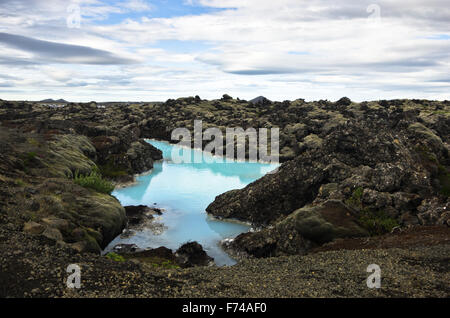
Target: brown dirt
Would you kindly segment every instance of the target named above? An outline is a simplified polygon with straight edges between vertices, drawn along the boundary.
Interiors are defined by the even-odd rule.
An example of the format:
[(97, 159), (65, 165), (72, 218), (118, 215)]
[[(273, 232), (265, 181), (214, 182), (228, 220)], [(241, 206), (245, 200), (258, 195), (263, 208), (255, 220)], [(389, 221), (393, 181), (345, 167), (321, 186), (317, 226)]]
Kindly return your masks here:
[(339, 239), (314, 249), (310, 251), (313, 253), (336, 250), (382, 249), (393, 248), (403, 248), (425, 246), (432, 246), (442, 244), (450, 243), (450, 228), (446, 226), (415, 226), (408, 228), (399, 230), (393, 233), (386, 234), (381, 236), (361, 238), (353, 238)]

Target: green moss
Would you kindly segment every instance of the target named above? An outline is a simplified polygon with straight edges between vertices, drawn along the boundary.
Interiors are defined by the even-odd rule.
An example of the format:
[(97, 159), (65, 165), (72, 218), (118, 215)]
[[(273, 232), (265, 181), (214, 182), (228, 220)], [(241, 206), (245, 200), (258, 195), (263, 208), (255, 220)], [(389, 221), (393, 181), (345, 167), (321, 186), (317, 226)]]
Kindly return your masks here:
[(127, 172), (123, 169), (116, 167), (110, 162), (107, 162), (109, 163), (103, 165), (99, 165), (99, 168), (101, 175), (107, 178), (115, 178), (128, 175), (127, 174)]
[(28, 153), (24, 153), (20, 156), (23, 162), (24, 167), (30, 167), (32, 165), (32, 161), (34, 160), (37, 155), (35, 152), (26, 152)]
[(25, 186), (25, 182), (21, 179), (17, 179), (13, 182), (18, 186), (21, 186), (19, 187)]
[(355, 189), (353, 193), (353, 194), (356, 198), (361, 199), (363, 192), (363, 188), (361, 187), (359, 187)]
[(156, 263), (152, 264), (155, 267), (159, 267), (168, 269), (172, 269), (181, 268), (170, 260), (166, 260), (159, 264)]
[(450, 112), (445, 110), (440, 110), (436, 111), (432, 111), (433, 114), (441, 115), (445, 115), (450, 116)]
[(26, 158), (30, 160), (33, 160), (36, 156), (37, 154), (34, 152), (30, 152), (26, 153)]
[(345, 201), (346, 204), (352, 207), (357, 208), (361, 207), (362, 204), (361, 201), (362, 196), (363, 192), (364, 189), (362, 187), (358, 187), (353, 191), (352, 196)]
[(27, 138), (27, 142), (32, 145), (38, 147), (40, 147), (40, 143), (35, 139), (30, 137), (31, 138)]
[(359, 217), (357, 223), (366, 230), (371, 236), (384, 234), (390, 232), (395, 227), (399, 225), (396, 220), (388, 215), (385, 211), (381, 210), (374, 211), (368, 208), (364, 208), (361, 201), (364, 189), (362, 187), (358, 187), (353, 191), (352, 196), (345, 201), (346, 204), (360, 211)]
[(320, 137), (314, 134), (310, 134), (304, 138), (304, 143), (310, 147), (308, 148), (318, 148), (322, 145), (323, 141)]
[(415, 149), (420, 156), (423, 161), (426, 162), (434, 163), (434, 164), (438, 162), (436, 155), (429, 150), (426, 146), (422, 145), (419, 145), (415, 147)]
[(88, 153), (92, 158), (95, 154), (96, 150), (90, 142), (87, 137), (74, 135), (59, 135), (56, 140), (50, 142), (47, 159), (44, 163), (47, 166), (48, 170), (52, 176), (61, 177), (68, 177), (73, 178), (75, 170), (86, 175), (90, 173), (95, 166), (95, 163), (87, 157)]
[(106, 257), (114, 261), (120, 262), (124, 262), (125, 260), (126, 259), (122, 256), (116, 253), (112, 252), (111, 252), (107, 254), (106, 253)]
[(85, 228), (87, 235), (91, 238), (96, 242), (100, 242), (102, 241), (102, 237), (101, 233), (91, 228)]
[(85, 236), (85, 242), (86, 242), (88, 247), (87, 248), (88, 250), (93, 251), (100, 252), (101, 250), (101, 249), (97, 240), (93, 235), (86, 233)]
[(77, 172), (75, 173), (74, 182), (79, 185), (86, 188), (89, 188), (101, 193), (110, 194), (114, 189), (114, 185), (110, 182), (107, 180), (103, 179), (101, 175), (96, 171), (92, 171), (89, 175), (82, 175)]
[(365, 208), (361, 213), (359, 217), (358, 222), (361, 226), (367, 230), (371, 236), (380, 235), (391, 232), (394, 227), (399, 226), (398, 222), (387, 214), (385, 211), (381, 210), (375, 211), (371, 211)]
[[(425, 126), (417, 122), (412, 124), (408, 127), (408, 129), (416, 138), (420, 138), (422, 144), (425, 144), (431, 148), (431, 150), (435, 150), (434, 153), (437, 149), (438, 150), (443, 148), (443, 143), (440, 137), (435, 134), (435, 133)], [(427, 151), (430, 152), (432, 151)]]

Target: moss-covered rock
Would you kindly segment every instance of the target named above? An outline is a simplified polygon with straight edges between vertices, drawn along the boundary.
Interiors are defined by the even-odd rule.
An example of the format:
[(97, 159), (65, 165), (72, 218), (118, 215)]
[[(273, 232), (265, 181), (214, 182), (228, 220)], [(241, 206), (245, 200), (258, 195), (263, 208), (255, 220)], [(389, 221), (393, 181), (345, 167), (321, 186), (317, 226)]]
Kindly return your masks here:
[(49, 148), (47, 157), (45, 162), (51, 177), (68, 177), (73, 178), (76, 172), (86, 175), (90, 174), (96, 165), (94, 164), (96, 150), (95, 149), (87, 137), (78, 135), (57, 135), (54, 141), (50, 141), (48, 146)]
[(65, 242), (69, 243), (84, 242), (78, 244), (77, 250), (100, 252), (100, 248), (104, 247), (113, 239), (121, 233), (126, 224), (126, 220), (125, 211), (117, 199), (109, 195), (96, 192), (95, 190), (86, 189), (75, 184), (69, 179), (49, 179), (38, 187), (39, 194), (35, 194), (35, 201), (39, 203), (39, 209), (33, 215), (33, 220), (60, 231)]
[[(442, 224), (448, 222), (448, 213), (442, 208), (447, 204), (450, 130), (450, 103), (446, 101), (407, 100), (375, 101), (357, 103), (344, 98), (337, 102), (324, 100), (308, 102), (302, 99), (280, 102), (251, 103), (231, 98), (209, 101), (193, 97), (187, 97), (160, 103), (111, 103), (105, 108), (92, 107), (88, 104), (72, 103), (61, 109), (49, 109), (38, 103), (5, 102), (0, 104), (0, 149), (0, 207), (23, 222), (30, 221), (40, 222), (42, 218), (54, 217), (69, 220), (69, 230), (60, 230), (65, 240), (72, 244), (79, 242), (70, 234), (77, 228), (94, 230), (88, 235), (101, 245), (112, 235), (103, 234), (119, 232), (111, 223), (121, 223), (121, 217), (111, 217), (105, 210), (118, 211), (113, 203), (104, 204), (93, 191), (73, 185), (71, 178), (77, 170), (86, 175), (98, 166), (104, 176), (114, 180), (150, 168), (151, 164), (147, 157), (153, 156), (140, 138), (156, 138), (170, 140), (172, 129), (179, 127), (192, 128), (194, 119), (202, 119), (205, 127), (219, 127), (223, 132), (227, 127), (280, 128), (280, 145), (282, 166), (276, 173), (268, 175), (245, 188), (220, 195), (208, 208), (208, 212), (221, 217), (230, 217), (252, 222), (258, 225), (272, 225), (259, 233), (258, 243), (261, 251), (275, 244), (276, 250), (301, 253), (310, 240), (300, 235), (294, 218), (289, 222), (281, 222), (299, 209), (315, 207), (331, 199), (341, 200), (353, 206), (357, 212), (385, 213), (390, 218), (397, 218), (400, 223)], [(303, 212), (304, 221), (300, 222), (299, 229), (312, 237), (301, 224), (313, 224), (319, 241), (325, 233), (333, 232), (322, 214)], [(18, 131), (13, 138), (10, 132), (3, 134), (5, 127)], [(360, 188), (364, 189), (362, 196), (353, 191)], [(267, 236), (263, 231), (272, 231)], [(247, 242), (252, 242), (250, 233)], [(104, 221), (93, 222), (97, 218)]]
[(74, 221), (79, 220), (79, 224), (85, 227), (93, 229), (99, 233), (102, 235), (93, 239), (99, 240), (98, 244), (103, 248), (118, 235), (122, 232), (126, 224), (126, 218), (125, 211), (117, 199), (108, 195), (99, 193), (92, 192), (83, 197), (75, 199), (73, 202), (66, 202), (66, 210), (72, 217)]
[(442, 139), (438, 136), (430, 129), (422, 124), (420, 123), (416, 122), (408, 126), (408, 130), (423, 144), (433, 153), (439, 157), (447, 156), (447, 149), (444, 145)]
[(315, 206), (309, 205), (295, 211), (287, 217), (273, 226), (259, 231), (242, 234), (235, 239), (231, 245), (233, 249), (245, 252), (256, 257), (263, 257), (298, 254), (305, 254), (311, 247), (323, 244), (338, 238), (356, 237), (367, 236), (368, 232), (359, 225), (353, 211), (339, 200), (329, 200)]
[(347, 237), (357, 237), (367, 235), (367, 232), (359, 226), (352, 210), (340, 201), (334, 200), (330, 200), (316, 206), (307, 206), (295, 211), (281, 223), (287, 222), (295, 224), (295, 229), (304, 237), (316, 243), (320, 244), (331, 241), (336, 238)]

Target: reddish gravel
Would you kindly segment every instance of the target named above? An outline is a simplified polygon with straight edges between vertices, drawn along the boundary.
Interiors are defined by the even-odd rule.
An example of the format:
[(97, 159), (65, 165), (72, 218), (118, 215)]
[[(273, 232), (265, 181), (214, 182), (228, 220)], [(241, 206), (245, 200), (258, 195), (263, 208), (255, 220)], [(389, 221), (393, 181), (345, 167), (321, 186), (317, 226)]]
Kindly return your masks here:
[(450, 227), (446, 226), (416, 226), (405, 229), (399, 229), (393, 233), (387, 234), (382, 236), (362, 238), (353, 238), (339, 239), (327, 244), (312, 250), (311, 253), (336, 250), (349, 250), (372, 249), (404, 248), (426, 246), (431, 246), (450, 243)]

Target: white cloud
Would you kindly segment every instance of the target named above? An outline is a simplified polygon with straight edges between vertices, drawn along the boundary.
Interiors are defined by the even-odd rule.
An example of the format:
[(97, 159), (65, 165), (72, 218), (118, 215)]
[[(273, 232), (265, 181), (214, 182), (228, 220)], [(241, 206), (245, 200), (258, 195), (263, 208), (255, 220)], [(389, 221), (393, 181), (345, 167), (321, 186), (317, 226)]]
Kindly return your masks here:
[[(450, 69), (450, 24), (450, 8), (446, 1), (436, 0), (379, 0), (380, 19), (369, 19), (367, 8), (374, 0), (329, 1), (325, 0), (198, 0), (183, 2), (190, 6), (205, 6), (222, 10), (201, 14), (159, 18), (155, 9), (157, 3), (138, 0), (120, 1), (113, 4), (98, 0), (80, 1), (83, 18), (81, 29), (68, 29), (65, 25), (66, 1), (43, 1), (31, 0), (28, 11), (23, 11), (23, 1), (7, 0), (0, 10), (0, 31), (61, 43), (88, 47), (140, 62), (140, 66), (76, 66), (81, 72), (71, 73), (73, 85), (84, 84), (76, 95), (91, 101), (96, 95), (108, 99), (163, 99), (185, 95), (199, 94), (207, 98), (216, 98), (227, 92), (246, 98), (256, 95), (266, 95), (271, 99), (320, 98), (337, 99), (345, 94), (356, 100), (401, 97), (450, 98), (448, 76)], [(34, 72), (23, 74), (29, 80), (26, 87), (15, 86), (18, 91), (41, 92), (40, 87), (33, 87), (33, 77), (48, 73), (51, 66), (57, 74), (49, 77), (64, 86), (58, 78), (67, 73), (56, 72), (60, 65), (34, 66)], [(188, 53), (167, 49), (160, 45), (160, 40), (174, 40), (183, 49), (183, 40), (193, 47)], [(131, 11), (151, 14), (109, 23), (108, 16), (112, 13), (125, 14)], [(15, 60), (30, 53), (19, 50), (13, 55), (3, 49), (0, 55), (0, 64), (13, 56)], [(65, 95), (73, 90), (63, 90), (59, 85), (55, 91)], [(11, 87), (0, 87), (0, 94), (12, 91)], [(112, 72), (114, 76), (107, 80), (100, 78)], [(24, 67), (4, 64), (1, 68)]]

